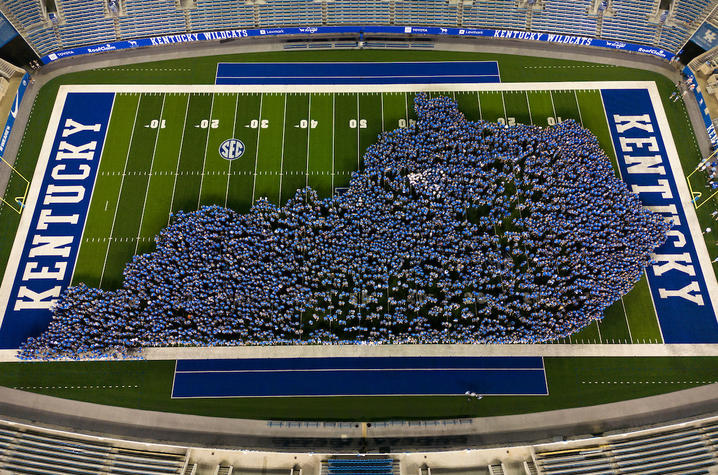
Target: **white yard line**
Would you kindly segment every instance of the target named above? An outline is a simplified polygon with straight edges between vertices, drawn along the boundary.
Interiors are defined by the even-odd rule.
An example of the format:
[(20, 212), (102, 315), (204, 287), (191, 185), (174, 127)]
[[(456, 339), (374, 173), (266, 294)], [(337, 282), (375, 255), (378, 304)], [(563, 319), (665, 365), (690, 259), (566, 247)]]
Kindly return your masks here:
[(255, 149), (255, 157), (253, 178), (252, 193), (252, 200), (250, 206), (253, 206), (255, 202), (255, 198), (256, 182), (258, 162), (258, 153), (260, 142), (260, 135), (262, 120), (263, 94), (260, 93), (259, 116), (258, 121), (256, 142)]
[(361, 121), (359, 93), (356, 93), (356, 105), (357, 127), (357, 170), (361, 170), (360, 161), (361, 160), (360, 153), (361, 143), (360, 139)]
[(528, 91), (525, 91), (525, 95), (527, 104), (528, 111), (531, 124), (532, 125), (534, 125), (532, 116), (529, 98), (528, 93)]
[(551, 99), (553, 114), (553, 116), (557, 123), (558, 123), (558, 117), (556, 112), (554, 100), (553, 96), (552, 91), (548, 91)]
[(404, 92), (405, 104), (405, 118), (407, 126), (408, 128), (409, 122), (409, 111), (408, 98), (408, 94), (405, 90)]
[(578, 91), (574, 90), (574, 96), (576, 103), (579, 116), (579, 119), (582, 126), (583, 128), (583, 123), (580, 105), (580, 103), (577, 96), (577, 92)]
[(477, 102), (480, 118), (480, 120), (483, 120), (483, 115), (482, 111), (480, 95), (479, 91), (475, 91), (475, 93), (477, 97)]
[[(228, 200), (228, 196), (230, 185), (232, 164), (234, 163), (234, 159), (228, 162), (228, 172), (226, 188), (224, 204), (225, 209), (227, 206)], [(237, 135), (236, 132), (237, 110), (238, 106), (238, 102), (239, 94), (236, 94), (236, 98), (234, 111), (233, 128), (232, 132), (233, 139)]]
[[(140, 96), (138, 100), (129, 143), (120, 184), (111, 227), (109, 237), (112, 238), (113, 234), (118, 210), (120, 206), (120, 202), (122, 194), (122, 191), (130, 153), (132, 149), (132, 144), (140, 105), (142, 97)], [(101, 288), (103, 280), (110, 248), (111, 247), (112, 239), (110, 239), (107, 246), (98, 287)]]
[(199, 209), (202, 195), (201, 195), (203, 184), (206, 165), (208, 147), (210, 135), (212, 127), (212, 118), (214, 103), (216, 95), (212, 93), (212, 99), (209, 116), (207, 124), (207, 132), (205, 140), (205, 144), (202, 173), (200, 180), (200, 184), (199, 188), (197, 204), (197, 209)]
[(384, 92), (380, 93), (381, 105), (381, 116), (382, 132), (386, 131), (385, 130), (384, 111)]
[(162, 120), (164, 109), (166, 96), (164, 96), (162, 102), (156, 137), (153, 148), (153, 152), (149, 170), (149, 174), (144, 197), (141, 216), (137, 234), (137, 238), (135, 246), (134, 254), (137, 254), (137, 250), (138, 250), (144, 217), (151, 180), (157, 145), (161, 129)]
[(499, 91), (499, 92), (501, 95), (504, 114), (503, 116), (504, 120), (508, 121), (504, 96), (503, 91)]
[(188, 113), (190, 101), (190, 97), (188, 94), (187, 99), (186, 109), (183, 123), (182, 132), (178, 154), (174, 180), (169, 211), (170, 212), (170, 216), (168, 216), (168, 225), (170, 220), (172, 212), (177, 182), (177, 178), (179, 175), (179, 169), (181, 158), (184, 139)]
[(627, 327), (629, 334), (629, 338), (631, 342), (632, 343), (633, 343), (633, 339), (630, 327), (630, 323), (628, 319), (627, 313), (625, 307), (623, 296), (620, 299), (624, 315), (626, 321)]
[(305, 188), (309, 186), (309, 169), (310, 147), (310, 133), (312, 126), (311, 101), (312, 94), (309, 94), (308, 102), (307, 125), (306, 155), (306, 161), (305, 184)]
[(282, 127), (281, 157), (280, 162), (279, 187), (279, 192), (277, 205), (281, 207), (282, 195), (282, 188), (284, 169), (283, 163), (284, 163), (285, 138), (286, 126), (286, 119), (287, 99), (288, 95), (286, 93), (284, 96), (284, 107)]
[(332, 161), (331, 184), (331, 190), (332, 196), (334, 196), (335, 190), (334, 186), (335, 166), (335, 124), (336, 102), (336, 96), (332, 94)]

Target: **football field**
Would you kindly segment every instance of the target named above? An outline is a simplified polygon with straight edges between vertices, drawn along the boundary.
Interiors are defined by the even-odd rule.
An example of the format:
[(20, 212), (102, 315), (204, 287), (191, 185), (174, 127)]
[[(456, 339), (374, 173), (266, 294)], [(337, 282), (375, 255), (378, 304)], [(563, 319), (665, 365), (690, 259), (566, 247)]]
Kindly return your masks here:
[[(712, 343), (716, 334), (711, 282), (703, 277), (710, 265), (695, 217), (687, 212), (682, 172), (662, 109), (656, 108), (657, 94), (652, 83), (568, 83), (334, 86), (240, 85), (189, 86), (68, 86), (59, 94), (43, 151), (50, 163), (69, 163), (68, 159), (93, 159), (93, 165), (81, 165), (75, 174), (67, 172), (68, 165), (37, 167), (29, 212), (34, 214), (30, 234), (19, 236), (15, 254), (17, 280), (37, 283), (35, 287), (18, 286), (7, 271), (4, 286), (15, 285), (6, 308), (16, 314), (4, 323), (6, 348), (23, 335), (35, 334), (49, 317), (49, 307), (62, 289), (53, 279), (109, 290), (121, 287), (125, 265), (136, 255), (153, 251), (155, 237), (170, 223), (172, 214), (214, 204), (246, 214), (260, 198), (280, 207), (301, 188), (312, 187), (323, 199), (348, 187), (353, 172), (362, 168), (362, 156), (382, 132), (412, 126), (415, 122), (413, 103), (417, 91), (453, 98), (468, 120), (547, 127), (572, 119), (592, 131), (614, 166), (615, 171), (650, 208), (676, 221), (671, 240), (656, 251), (654, 263), (632, 290), (606, 310), (604, 319), (553, 343)], [(72, 222), (74, 238), (65, 231), (52, 238), (40, 233), (49, 223)], [(65, 262), (32, 263), (33, 256), (65, 256)], [(638, 144), (649, 144), (663, 155), (639, 156)], [(630, 136), (631, 130), (656, 132), (656, 137)], [(690, 305), (693, 321), (683, 321), (681, 311)], [(227, 154), (226, 142), (241, 143), (232, 155)], [(35, 209), (47, 205), (60, 206), (37, 214)], [(83, 185), (65, 186), (66, 180), (84, 181)], [(33, 312), (29, 319), (18, 314), (25, 310)], [(671, 180), (654, 180), (665, 173)], [(38, 286), (43, 279), (53, 287)], [(27, 244), (19, 257), (24, 238)]]

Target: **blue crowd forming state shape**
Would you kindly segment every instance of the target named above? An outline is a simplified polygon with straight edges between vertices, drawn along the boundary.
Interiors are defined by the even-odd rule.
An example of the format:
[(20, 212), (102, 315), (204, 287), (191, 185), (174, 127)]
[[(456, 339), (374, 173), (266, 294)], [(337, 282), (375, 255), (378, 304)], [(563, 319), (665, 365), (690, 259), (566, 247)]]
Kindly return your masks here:
[(616, 175), (594, 136), (572, 120), (548, 128), (467, 121), (453, 99), (416, 95), (417, 122), (410, 127), (384, 133), (366, 153), (363, 170), (355, 173), (345, 194), (321, 200), (313, 189), (302, 189), (281, 208), (261, 198), (245, 216), (216, 206), (176, 214), (156, 239), (157, 251), (137, 256), (126, 266), (122, 288), (108, 292), (80, 284), (65, 291), (56, 305), (50, 326), (40, 337), (27, 339), (20, 350), (23, 358), (90, 357), (136, 355), (136, 350), (147, 346), (336, 343), (534, 343), (568, 336), (603, 316), (604, 310), (634, 286), (651, 260), (651, 251), (664, 242), (671, 223), (645, 208)]

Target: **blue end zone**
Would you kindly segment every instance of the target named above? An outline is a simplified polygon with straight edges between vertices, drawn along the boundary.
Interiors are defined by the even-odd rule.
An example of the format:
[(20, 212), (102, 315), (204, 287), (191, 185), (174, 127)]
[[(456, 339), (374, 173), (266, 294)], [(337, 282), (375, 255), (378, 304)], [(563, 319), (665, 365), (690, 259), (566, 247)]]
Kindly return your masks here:
[(469, 62), (427, 62), (375, 63), (369, 62), (347, 63), (218, 63), (215, 84), (231, 84), (236, 85), (265, 84), (415, 84), (438, 83), (495, 83), (500, 82), (498, 63), (493, 61)]
[(606, 90), (601, 91), (622, 177), (632, 191), (638, 194), (644, 205), (674, 222), (666, 243), (655, 250), (654, 263), (647, 270), (648, 280), (665, 343), (718, 343), (718, 324), (690, 231), (649, 93), (646, 89)]
[(69, 93), (66, 98), (43, 179), (34, 209), (6, 307), (0, 325), (0, 349), (16, 349), (28, 337), (36, 336), (46, 329), (51, 317), (50, 308), (62, 291), (69, 286), (78, 252), (114, 99), (114, 93)]
[(364, 358), (289, 358), (218, 360), (178, 360), (172, 393), (173, 398), (263, 397), (272, 396), (327, 396), (432, 395), (462, 395), (467, 391), (485, 395), (547, 395), (548, 391), (542, 357), (368, 357)]

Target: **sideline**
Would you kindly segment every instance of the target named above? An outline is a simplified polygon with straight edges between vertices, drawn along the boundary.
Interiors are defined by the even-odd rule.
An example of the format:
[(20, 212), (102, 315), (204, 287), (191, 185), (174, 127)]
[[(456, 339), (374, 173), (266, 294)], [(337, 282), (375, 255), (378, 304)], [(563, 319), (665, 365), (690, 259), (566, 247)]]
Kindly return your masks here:
[[(416, 357), (427, 356), (513, 357), (524, 356), (565, 357), (718, 357), (718, 344), (632, 344), (412, 344), (390, 345), (314, 345), (266, 346), (200, 347), (160, 347), (144, 349), (139, 358), (149, 361), (219, 359), (350, 357), (386, 357), (399, 356)], [(0, 350), (0, 362), (21, 362), (17, 358), (18, 350)], [(77, 361), (70, 359), (58, 359), (53, 361)], [(110, 357), (102, 360), (115, 360)]]

